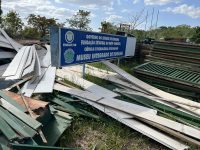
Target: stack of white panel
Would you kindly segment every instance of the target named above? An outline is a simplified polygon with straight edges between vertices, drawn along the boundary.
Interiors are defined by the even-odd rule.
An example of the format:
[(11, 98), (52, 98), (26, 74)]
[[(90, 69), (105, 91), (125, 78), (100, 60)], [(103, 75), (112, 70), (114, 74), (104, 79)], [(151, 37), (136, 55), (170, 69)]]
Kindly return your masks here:
[(3, 29), (0, 29), (0, 59), (12, 58), (16, 55), (16, 51), (17, 52), (21, 49), (22, 45), (18, 43), (9, 37)]
[(11, 62), (2, 76), (7, 80), (24, 79), (22, 78), (32, 77), (31, 80), (27, 81), (24, 86), (23, 85), (22, 92), (26, 94), (25, 95), (30, 97), (33, 93), (49, 93), (53, 91), (53, 86), (55, 78), (56, 69), (55, 67), (51, 67), (51, 63), (50, 46), (46, 46), (47, 50), (38, 46), (39, 45), (34, 45), (32, 46), (23, 46), (18, 52)]

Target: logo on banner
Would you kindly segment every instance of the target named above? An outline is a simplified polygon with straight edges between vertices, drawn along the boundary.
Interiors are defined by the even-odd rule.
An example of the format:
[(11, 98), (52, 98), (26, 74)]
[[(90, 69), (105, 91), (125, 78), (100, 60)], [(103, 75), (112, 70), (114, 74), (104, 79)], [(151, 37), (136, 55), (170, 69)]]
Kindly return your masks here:
[(68, 49), (64, 52), (64, 55), (65, 63), (72, 63), (74, 61), (75, 53), (73, 49), (70, 48)]
[(67, 31), (65, 35), (65, 38), (66, 42), (71, 43), (74, 41), (74, 33), (71, 31)]

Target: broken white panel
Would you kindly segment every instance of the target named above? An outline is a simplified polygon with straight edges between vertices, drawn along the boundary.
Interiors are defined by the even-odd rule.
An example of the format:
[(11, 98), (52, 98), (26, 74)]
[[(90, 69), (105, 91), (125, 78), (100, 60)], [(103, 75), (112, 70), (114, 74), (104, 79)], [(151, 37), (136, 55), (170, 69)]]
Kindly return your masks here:
[(47, 69), (48, 68), (42, 68), (41, 71), (41, 75), (39, 77), (35, 77), (31, 80), (26, 82), (22, 88), (22, 94), (23, 92), (25, 96), (30, 97), (31, 97), (35, 89), (45, 73)]
[(100, 86), (96, 84), (86, 80), (78, 76), (74, 73), (70, 71), (59, 70), (58, 68), (56, 75), (57, 73), (57, 77), (58, 76), (62, 78), (64, 78), (75, 84), (80, 86), (86, 90), (96, 94), (97, 95), (104, 97), (115, 97), (119, 96), (118, 94), (111, 91)]
[(41, 76), (42, 74), (41, 69), (41, 65), (38, 54), (35, 48), (35, 47), (34, 45), (33, 49), (35, 52), (36, 60), (34, 70), (34, 75), (37, 76)]
[(109, 116), (124, 124), (133, 129), (139, 132), (156, 141), (173, 150), (184, 150), (189, 148), (188, 146), (174, 139), (170, 136), (165, 134), (158, 130), (150, 127), (134, 119), (128, 114), (112, 108), (101, 105), (91, 101), (89, 101), (82, 99), (84, 101), (92, 106), (105, 113)]
[(18, 43), (8, 36), (6, 32), (2, 29), (0, 29), (1, 34), (5, 37), (10, 44), (11, 46), (12, 44), (13, 49), (16, 49), (14, 50), (19, 51), (22, 47), (22, 45)]
[[(35, 67), (36, 59), (36, 55), (35, 51), (32, 50), (32, 55), (30, 52), (30, 54), (32, 57), (31, 61), (30, 66), (26, 67), (23, 72), (22, 77), (24, 77), (24, 76), (33, 72)], [(30, 57), (29, 56), (29, 58), (30, 58)]]
[(16, 74), (13, 76), (6, 77), (6, 80), (10, 80), (11, 78), (11, 80), (16, 79), (21, 79), (21, 78), (23, 71), (25, 65), (28, 57), (29, 57), (29, 53), (31, 48), (29, 45), (24, 51), (24, 55), (22, 56), (21, 61), (18, 66)]
[(12, 61), (6, 70), (3, 75), (3, 77), (13, 76), (16, 75), (18, 68), (22, 60), (24, 54), (27, 47), (28, 46), (23, 46), (25, 47), (22, 47)]
[[(125, 108), (129, 110), (131, 110), (129, 111), (134, 113), (132, 114), (141, 114), (139, 115), (146, 114), (151, 115), (153, 116), (157, 114), (157, 111), (149, 108), (138, 105), (115, 99), (109, 98), (110, 102), (110, 105), (112, 102), (115, 106), (117, 105), (119, 109), (121, 109)], [(68, 87), (59, 84), (55, 84), (54, 87), (55, 90), (61, 91), (75, 96), (87, 99), (92, 101), (96, 101), (97, 103), (101, 102), (100, 103), (104, 100), (103, 95), (101, 96), (98, 95), (94, 93), (89, 93), (89, 95), (87, 91), (85, 91), (77, 89), (72, 89)], [(84, 98), (83, 96), (84, 94)], [(99, 96), (99, 98), (97, 97)], [(106, 102), (106, 99), (105, 100)]]
[(34, 91), (33, 93), (51, 93), (53, 92), (53, 88), (55, 80), (56, 71), (56, 67), (52, 67), (50, 66), (47, 70), (44, 75), (40, 81), (37, 85), (37, 86)]
[[(90, 94), (91, 95), (86, 97), (81, 96), (87, 91), (84, 91), (76, 89), (72, 89), (67, 87), (64, 87), (60, 88), (58, 85), (57, 87), (61, 89), (65, 92), (67, 93), (75, 96), (84, 98), (98, 103), (112, 108), (117, 109), (126, 113), (128, 113), (138, 118), (142, 118), (164, 126), (179, 132), (190, 136), (195, 138), (200, 139), (200, 130), (186, 125), (182, 124), (166, 118), (155, 115), (155, 113), (150, 113), (147, 111), (144, 110), (146, 109), (150, 109), (141, 106), (123, 101), (117, 99), (107, 98), (103, 98), (98, 100), (94, 100), (94, 99), (90, 97), (91, 96), (98, 96), (92, 93)], [(82, 95), (80, 95), (81, 92)], [(55, 86), (54, 87), (55, 89)]]
[(5, 65), (1, 65), (0, 68), (0, 78), (2, 76), (6, 69), (9, 65), (10, 64), (3, 64)]
[(31, 47), (29, 52), (27, 60), (25, 66), (24, 64), (24, 69), (30, 66), (32, 62), (33, 56), (33, 52), (32, 47)]
[(46, 49), (47, 47), (47, 52), (43, 59), (41, 63), (41, 67), (49, 67), (47, 66), (51, 65), (51, 54), (50, 45), (45, 45)]

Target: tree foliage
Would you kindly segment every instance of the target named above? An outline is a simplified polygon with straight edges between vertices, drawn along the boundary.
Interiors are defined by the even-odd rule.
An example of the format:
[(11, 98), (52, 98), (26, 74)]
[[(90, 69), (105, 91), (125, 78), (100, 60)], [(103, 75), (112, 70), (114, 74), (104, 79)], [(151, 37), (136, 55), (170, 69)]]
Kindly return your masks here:
[(5, 31), (12, 37), (17, 37), (19, 36), (23, 26), (24, 25), (18, 13), (14, 11), (12, 11), (8, 12), (4, 17), (3, 15), (2, 22), (2, 26)]
[(50, 26), (63, 26), (63, 24), (60, 24), (56, 22), (58, 21), (54, 18), (47, 18), (44, 16), (37, 15), (33, 14), (30, 14), (27, 19), (28, 25), (29, 25), (33, 28), (38, 29), (36, 30), (40, 33), (41, 37), (44, 37), (46, 33), (47, 29), (48, 30)]
[(106, 33), (115, 34), (117, 30), (117, 26), (112, 23), (106, 21), (102, 21), (104, 22), (101, 22), (101, 27), (98, 29), (100, 29), (102, 33)]
[(0, 25), (2, 22), (2, 14), (3, 12), (1, 7), (2, 1), (0, 0)]
[(67, 20), (68, 24), (69, 22), (70, 27), (82, 30), (91, 30), (91, 28), (89, 26), (90, 22), (92, 21), (89, 19), (90, 13), (89, 11), (79, 10), (77, 13), (72, 16), (72, 18), (68, 19)]
[(195, 33), (193, 34), (192, 41), (196, 43), (200, 44), (200, 27), (195, 27)]
[(21, 34), (23, 38), (28, 39), (40, 39), (40, 34), (36, 28), (29, 27), (25, 27), (22, 31)]

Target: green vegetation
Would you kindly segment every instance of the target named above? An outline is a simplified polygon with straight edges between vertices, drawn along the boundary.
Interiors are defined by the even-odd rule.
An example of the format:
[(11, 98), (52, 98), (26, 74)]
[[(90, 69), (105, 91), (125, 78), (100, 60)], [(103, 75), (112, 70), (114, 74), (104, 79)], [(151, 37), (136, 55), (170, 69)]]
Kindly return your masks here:
[(167, 148), (139, 133), (131, 129), (117, 121), (99, 112), (98, 114), (103, 119), (99, 120), (80, 118), (80, 117), (75, 119), (72, 124), (70, 128), (69, 127), (60, 140), (60, 142), (61, 146), (76, 147), (80, 147), (86, 150), (141, 150), (139, 149), (149, 150), (158, 149), (163, 150), (167, 150)]
[(69, 22), (70, 27), (82, 30), (91, 30), (91, 27), (90, 29), (89, 25), (91, 21), (89, 18), (90, 16), (90, 12), (88, 11), (80, 10), (75, 14), (74, 14), (72, 18), (68, 19), (67, 20), (68, 24)]
[[(57, 26), (61, 27), (65, 26), (66, 21), (69, 25), (69, 27), (84, 30), (92, 30), (90, 27), (91, 20), (90, 17), (91, 12), (89, 11), (80, 10), (75, 13), (72, 17), (68, 19), (63, 23), (58, 22), (57, 18), (48, 18), (39, 15), (31, 14), (26, 18), (29, 25), (25, 26), (22, 20), (17, 12), (11, 11), (1, 17), (0, 18), (0, 23), (2, 20), (1, 26), (11, 37), (15, 38), (38, 39), (45, 37), (50, 26)], [(155, 29), (151, 29), (147, 31), (141, 30), (135, 28), (142, 23), (145, 19), (140, 19), (143, 15), (144, 11), (140, 11), (142, 12), (135, 14), (131, 23), (130, 28), (125, 30), (126, 32), (135, 36), (138, 41), (142, 41), (146, 38), (152, 38), (157, 40), (170, 39), (177, 39), (184, 40), (188, 39), (195, 43), (200, 43), (200, 26), (192, 27), (188, 25), (179, 25), (175, 27), (168, 26), (162, 26)], [(116, 34), (120, 27), (111, 22), (102, 21), (100, 25), (100, 29), (102, 33)], [(2, 12), (0, 6), (0, 17)]]
[(22, 28), (24, 24), (21, 19), (18, 13), (14, 11), (9, 11), (11, 12), (8, 12), (6, 16), (3, 16), (2, 21), (1, 28), (2, 26), (4, 30), (12, 37), (19, 37), (22, 30)]

